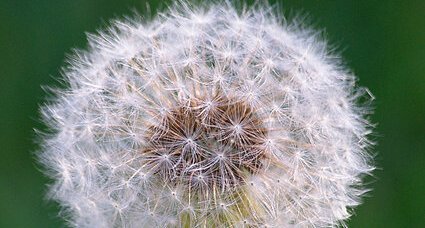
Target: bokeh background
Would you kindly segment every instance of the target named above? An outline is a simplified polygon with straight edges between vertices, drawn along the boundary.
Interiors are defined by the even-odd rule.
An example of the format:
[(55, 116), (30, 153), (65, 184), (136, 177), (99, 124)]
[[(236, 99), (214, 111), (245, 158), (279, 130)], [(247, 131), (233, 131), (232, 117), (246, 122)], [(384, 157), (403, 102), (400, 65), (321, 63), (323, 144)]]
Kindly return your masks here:
[[(376, 163), (379, 168), (374, 177), (367, 180), (373, 190), (349, 221), (349, 227), (425, 227), (425, 4), (424, 0), (390, 0), (386, 1), (364, 0), (349, 1), (281, 0), (279, 5), (286, 15), (307, 14), (309, 22), (316, 28), (323, 29), (326, 37), (337, 46), (347, 64), (360, 79), (359, 84), (368, 87), (376, 97), (373, 121), (378, 124), (374, 138), (378, 143), (374, 150), (377, 154)], [(45, 95), (40, 85), (57, 85), (66, 54), (74, 47), (84, 48), (86, 44), (86, 32), (93, 32), (106, 25), (109, 20), (132, 14), (133, 9), (146, 13), (146, 1), (140, 0), (0, 0), (0, 228), (39, 227), (65, 227), (65, 223), (57, 216), (58, 210), (57, 204), (44, 200), (46, 178), (39, 172), (33, 154), (36, 148), (34, 128), (44, 128), (39, 120), (38, 107)], [(158, 8), (164, 8), (165, 2), (150, 1), (151, 12), (155, 13)]]

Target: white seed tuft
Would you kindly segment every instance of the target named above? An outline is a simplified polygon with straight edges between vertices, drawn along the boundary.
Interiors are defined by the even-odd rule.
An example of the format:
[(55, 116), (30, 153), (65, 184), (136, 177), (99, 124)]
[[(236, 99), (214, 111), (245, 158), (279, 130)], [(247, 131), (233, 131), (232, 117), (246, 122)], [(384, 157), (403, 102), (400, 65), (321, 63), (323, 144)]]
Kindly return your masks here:
[(42, 108), (43, 119), (51, 131), (43, 135), (42, 151), (38, 156), (52, 180), (49, 196), (61, 204), (70, 226), (77, 227), (324, 227), (344, 225), (352, 208), (360, 204), (360, 198), (366, 190), (362, 186), (362, 178), (373, 170), (367, 150), (371, 144), (367, 137), (371, 131), (371, 125), (367, 120), (369, 109), (358, 104), (359, 97), (369, 94), (368, 89), (355, 87), (355, 78), (328, 50), (325, 43), (312, 31), (298, 28), (296, 23), (281, 22), (282, 15), (274, 14), (270, 7), (258, 5), (238, 13), (230, 3), (212, 4), (194, 7), (182, 1), (151, 21), (129, 20), (115, 22), (111, 27), (97, 35), (89, 35), (89, 47), (87, 51), (77, 51), (69, 61), (69, 66), (63, 71), (68, 88), (56, 90), (54, 99)]

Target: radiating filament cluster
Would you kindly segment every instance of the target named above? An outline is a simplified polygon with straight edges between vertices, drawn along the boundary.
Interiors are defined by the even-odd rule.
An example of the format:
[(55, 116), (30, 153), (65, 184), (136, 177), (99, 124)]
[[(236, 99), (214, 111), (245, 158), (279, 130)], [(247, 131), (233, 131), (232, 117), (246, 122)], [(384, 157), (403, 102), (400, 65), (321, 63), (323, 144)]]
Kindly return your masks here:
[(212, 189), (218, 189), (222, 191), (230, 190), (243, 184), (244, 175), (259, 173), (265, 164), (267, 156), (264, 145), (267, 133), (262, 122), (253, 110), (245, 103), (239, 99), (232, 99), (221, 95), (217, 95), (210, 99), (195, 99), (188, 104), (178, 106), (168, 112), (158, 126), (150, 126), (148, 134), (149, 145), (142, 151), (144, 164), (152, 173), (161, 176), (165, 181), (175, 185), (180, 184), (187, 187), (194, 192), (206, 194)]

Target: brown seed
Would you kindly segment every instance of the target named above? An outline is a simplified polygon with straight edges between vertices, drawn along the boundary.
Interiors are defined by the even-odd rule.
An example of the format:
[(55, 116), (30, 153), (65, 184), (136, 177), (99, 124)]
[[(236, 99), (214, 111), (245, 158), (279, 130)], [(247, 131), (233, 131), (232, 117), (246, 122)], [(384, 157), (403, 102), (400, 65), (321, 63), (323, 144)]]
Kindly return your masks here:
[(191, 190), (205, 192), (209, 189), (218, 188), (222, 191), (231, 189), (243, 183), (244, 175), (257, 173), (262, 170), (266, 154), (261, 145), (265, 142), (267, 132), (261, 120), (252, 109), (244, 102), (221, 96), (217, 96), (209, 102), (204, 99), (195, 99), (189, 102), (190, 106), (178, 105), (164, 117), (159, 125), (150, 127), (147, 136), (149, 142), (147, 147), (142, 151), (145, 164), (153, 173), (160, 176), (162, 180), (172, 184), (182, 183), (188, 186)]

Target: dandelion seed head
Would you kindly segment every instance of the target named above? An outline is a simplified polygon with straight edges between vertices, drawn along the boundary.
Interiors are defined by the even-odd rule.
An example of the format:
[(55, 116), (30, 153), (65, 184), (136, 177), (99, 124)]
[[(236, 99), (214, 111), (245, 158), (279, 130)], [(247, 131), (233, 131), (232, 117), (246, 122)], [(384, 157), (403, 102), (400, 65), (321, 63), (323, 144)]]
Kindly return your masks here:
[(67, 88), (54, 90), (56, 96), (41, 108), (44, 121), (50, 130), (42, 136), (42, 151), (38, 156), (52, 182), (48, 196), (60, 203), (69, 225), (75, 227), (328, 227), (344, 225), (354, 207), (360, 204), (362, 195), (367, 191), (362, 185), (362, 178), (373, 170), (369, 153), (371, 125), (368, 121), (369, 109), (358, 102), (360, 98), (368, 101), (369, 90), (355, 86), (356, 79), (329, 49), (318, 34), (302, 27), (296, 22), (286, 21), (268, 5), (261, 4), (239, 11), (230, 3), (224, 2), (195, 6), (181, 1), (150, 21), (131, 19), (115, 21), (111, 26), (95, 35), (88, 35), (89, 44), (86, 51), (75, 51), (63, 73)]

